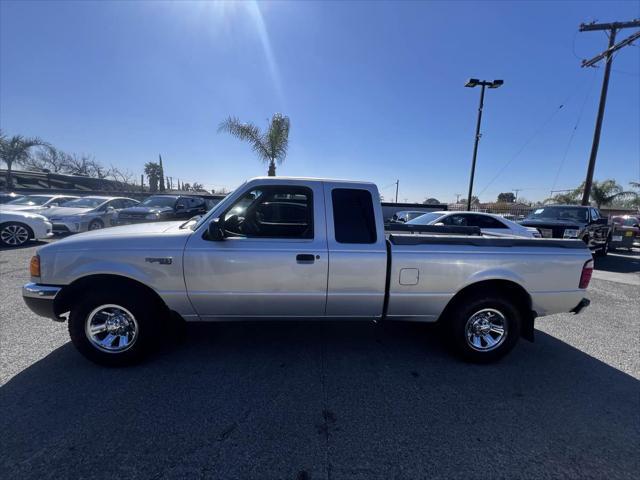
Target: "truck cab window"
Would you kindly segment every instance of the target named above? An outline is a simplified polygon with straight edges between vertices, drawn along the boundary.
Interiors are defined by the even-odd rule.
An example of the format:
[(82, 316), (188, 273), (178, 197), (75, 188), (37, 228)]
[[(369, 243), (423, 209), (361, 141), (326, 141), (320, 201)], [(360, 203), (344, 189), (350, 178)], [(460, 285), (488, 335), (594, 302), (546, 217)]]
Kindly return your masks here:
[(259, 238), (275, 238), (308, 239), (313, 238), (313, 206), (311, 190), (303, 187), (286, 187), (270, 187), (249, 192), (234, 204), (224, 215), (224, 229), (229, 236)]
[(360, 189), (332, 189), (332, 196), (335, 238), (338, 243), (359, 244), (370, 244), (375, 243), (377, 238), (374, 212), (372, 198), (369, 191)]

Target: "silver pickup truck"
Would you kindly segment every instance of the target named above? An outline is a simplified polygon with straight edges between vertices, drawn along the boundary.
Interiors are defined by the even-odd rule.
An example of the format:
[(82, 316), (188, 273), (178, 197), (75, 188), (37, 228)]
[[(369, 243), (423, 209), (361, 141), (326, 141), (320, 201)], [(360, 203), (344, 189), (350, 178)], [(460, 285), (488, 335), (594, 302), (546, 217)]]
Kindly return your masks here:
[(371, 183), (277, 177), (252, 179), (234, 191), (204, 217), (184, 222), (167, 222), (132, 225), (85, 233), (41, 247), (31, 261), (31, 282), (23, 287), (23, 298), (33, 312), (60, 321), (67, 319), (71, 342), (88, 358), (101, 364), (124, 365), (138, 361), (154, 344), (164, 319), (177, 317), (186, 321), (223, 321), (285, 319), (331, 319), (440, 322), (449, 334), (452, 346), (467, 360), (482, 362), (495, 360), (512, 349), (520, 336), (533, 341), (534, 318), (561, 312), (579, 313), (589, 302), (585, 297), (593, 266), (592, 255), (580, 240), (490, 238), (465, 230), (437, 234), (438, 227), (425, 227), (427, 231), (403, 231), (410, 227), (389, 227), (400, 231), (385, 231), (377, 187)]

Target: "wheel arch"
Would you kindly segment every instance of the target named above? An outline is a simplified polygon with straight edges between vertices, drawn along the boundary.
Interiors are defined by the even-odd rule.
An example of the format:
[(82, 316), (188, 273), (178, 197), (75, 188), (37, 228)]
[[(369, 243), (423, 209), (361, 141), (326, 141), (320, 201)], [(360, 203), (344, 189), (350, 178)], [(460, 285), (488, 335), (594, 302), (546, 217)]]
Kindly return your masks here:
[(125, 276), (113, 274), (92, 274), (77, 279), (62, 289), (56, 297), (54, 301), (54, 312), (56, 316), (60, 316), (70, 310), (74, 298), (86, 291), (97, 288), (110, 289), (122, 289), (132, 292), (136, 291), (141, 292), (149, 298), (156, 302), (158, 306), (167, 312), (171, 312), (166, 303), (156, 291), (143, 283)]
[(30, 235), (29, 240), (34, 239), (35, 239), (35, 235), (34, 231), (32, 227), (26, 223), (20, 221), (12, 220), (8, 220), (10, 221), (6, 221), (0, 222), (0, 231), (5, 226), (11, 224), (17, 224), (26, 228)]
[(524, 323), (521, 327), (521, 336), (530, 341), (533, 341), (534, 329), (534, 321), (537, 314), (532, 308), (532, 298), (523, 286), (511, 280), (497, 279), (488, 279), (475, 282), (466, 286), (455, 294), (448, 302), (440, 317), (439, 321), (446, 321), (453, 308), (460, 302), (464, 302), (466, 298), (480, 294), (498, 294), (514, 301), (523, 316)]

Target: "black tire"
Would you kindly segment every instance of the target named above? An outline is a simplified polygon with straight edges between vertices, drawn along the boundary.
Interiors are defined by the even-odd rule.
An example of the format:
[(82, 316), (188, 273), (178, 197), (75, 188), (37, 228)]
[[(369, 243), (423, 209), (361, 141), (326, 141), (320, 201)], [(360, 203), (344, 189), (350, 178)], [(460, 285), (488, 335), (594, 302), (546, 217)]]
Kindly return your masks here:
[(18, 222), (7, 222), (0, 225), (0, 245), (7, 247), (21, 247), (34, 237), (34, 233), (28, 225)]
[(99, 219), (94, 219), (89, 223), (88, 227), (88, 231), (103, 229), (104, 227), (104, 223)]
[[(498, 360), (511, 351), (519, 339), (523, 319), (523, 315), (518, 305), (508, 299), (505, 294), (497, 292), (488, 292), (471, 294), (457, 300), (447, 315), (446, 324), (450, 343), (456, 353), (466, 360), (475, 363), (486, 363)], [(479, 346), (471, 346), (472, 340), (468, 338), (468, 327), (473, 331), (472, 325), (480, 326), (484, 318), (488, 318), (492, 322), (505, 324), (504, 334), (494, 347), (490, 347), (484, 336), (480, 339), (480, 334), (472, 336), (473, 340), (479, 340)], [(498, 335), (490, 331), (482, 335), (489, 335), (493, 341)]]
[[(71, 308), (68, 324), (69, 333), (73, 344), (86, 358), (98, 364), (106, 366), (117, 367), (132, 365), (143, 359), (158, 343), (158, 334), (161, 329), (165, 313), (154, 298), (143, 290), (106, 289), (106, 292), (83, 294), (79, 295), (77, 302)], [(100, 307), (109, 305), (117, 307), (109, 311), (118, 313), (123, 311), (132, 315), (135, 325), (135, 335), (130, 335), (130, 345), (121, 351), (106, 351), (97, 346), (91, 339), (85, 328), (91, 314)], [(104, 339), (111, 332), (105, 331)]]

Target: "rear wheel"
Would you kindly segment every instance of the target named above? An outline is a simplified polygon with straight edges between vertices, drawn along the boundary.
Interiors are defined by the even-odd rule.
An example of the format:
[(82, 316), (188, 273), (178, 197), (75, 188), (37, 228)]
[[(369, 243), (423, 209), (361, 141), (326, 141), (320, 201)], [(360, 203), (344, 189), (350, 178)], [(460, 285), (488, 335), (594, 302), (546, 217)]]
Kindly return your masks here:
[(68, 325), (70, 336), (73, 344), (85, 357), (99, 364), (109, 366), (126, 366), (140, 361), (152, 348), (156, 343), (158, 327), (161, 323), (162, 311), (151, 298), (142, 291), (133, 293), (114, 290), (103, 293), (94, 293), (80, 299), (71, 309)]
[(507, 354), (515, 345), (520, 335), (522, 320), (522, 314), (517, 305), (497, 293), (487, 293), (468, 296), (457, 301), (450, 313), (448, 321), (450, 341), (456, 352), (468, 361), (483, 363), (494, 361)]
[(31, 229), (28, 226), (18, 222), (9, 222), (1, 225), (0, 228), (0, 244), (7, 247), (16, 247), (21, 246), (28, 242), (33, 236)]

